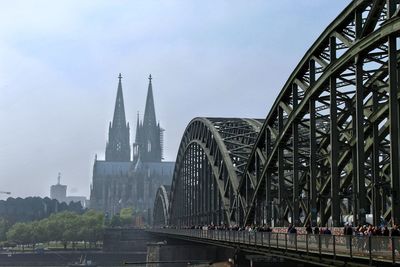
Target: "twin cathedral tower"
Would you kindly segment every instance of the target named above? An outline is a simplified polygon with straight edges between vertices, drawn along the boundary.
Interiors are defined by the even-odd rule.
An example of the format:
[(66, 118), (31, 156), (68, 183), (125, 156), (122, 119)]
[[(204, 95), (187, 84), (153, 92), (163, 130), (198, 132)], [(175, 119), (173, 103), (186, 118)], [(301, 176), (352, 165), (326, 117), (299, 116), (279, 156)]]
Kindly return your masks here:
[[(151, 162), (161, 162), (162, 158), (162, 142), (163, 130), (156, 121), (156, 117), (154, 103), (152, 85), (152, 78), (150, 74), (144, 117), (142, 123), (137, 117), (136, 135), (135, 142), (133, 145), (133, 161), (137, 161), (140, 156), (142, 161)], [(131, 160), (130, 137), (130, 132), (129, 123), (126, 123), (124, 104), (121, 79), (122, 79), (121, 73), (118, 78), (119, 80), (113, 119), (112, 123), (109, 124), (109, 134), (106, 148), (105, 161), (123, 162), (127, 162)]]
[(105, 160), (98, 160), (96, 155), (93, 170), (93, 176), (90, 200), (92, 208), (113, 215), (119, 212), (122, 208), (129, 207), (133, 208), (135, 212), (141, 212), (150, 214), (158, 187), (162, 185), (171, 183), (174, 163), (163, 161), (163, 130), (157, 122), (155, 110), (151, 74), (149, 77), (149, 82), (144, 115), (142, 122), (137, 114), (137, 119), (135, 140), (131, 150), (130, 135), (130, 127), (126, 120), (122, 86), (122, 77), (120, 73), (118, 79), (119, 79), (113, 119), (109, 124), (108, 139), (106, 145)]

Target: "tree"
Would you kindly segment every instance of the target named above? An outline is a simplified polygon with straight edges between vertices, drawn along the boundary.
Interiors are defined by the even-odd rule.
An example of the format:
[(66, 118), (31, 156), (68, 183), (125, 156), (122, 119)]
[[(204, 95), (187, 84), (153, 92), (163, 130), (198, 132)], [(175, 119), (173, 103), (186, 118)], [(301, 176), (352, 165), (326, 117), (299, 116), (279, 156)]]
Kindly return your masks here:
[(73, 248), (77, 241), (83, 241), (92, 243), (102, 239), (103, 231), (103, 214), (93, 211), (89, 211), (82, 215), (72, 212), (60, 212), (62, 213), (53, 214), (48, 218), (27, 223), (16, 223), (6, 233), (7, 240), (22, 245), (32, 244), (34, 245), (39, 242), (60, 241), (63, 243), (65, 249), (67, 248), (68, 244), (72, 242)]
[(86, 241), (90, 243), (91, 244), (96, 242), (102, 239), (103, 235), (103, 214), (99, 212), (93, 211), (95, 210), (90, 210), (82, 215), (82, 223), (79, 232), (81, 239), (85, 241), (85, 247), (86, 245)]
[(67, 242), (72, 242), (73, 248), (75, 248), (75, 242), (81, 240), (83, 240), (79, 234), (79, 229), (83, 227), (82, 220), (81, 216), (76, 215), (78, 214), (71, 213), (64, 221), (65, 225), (65, 229), (63, 233), (63, 240)]
[(60, 203), (56, 200), (48, 198), (33, 197), (29, 197), (24, 199), (20, 198), (9, 198), (6, 200), (0, 200), (0, 217), (6, 220), (12, 224), (19, 222), (25, 222), (39, 220), (49, 217), (51, 214), (60, 212), (65, 211), (72, 211), (79, 214), (83, 214), (84, 210), (79, 202), (72, 202), (68, 204), (64, 202)]
[(32, 232), (33, 230), (32, 236), (33, 236), (32, 240), (33, 244), (40, 242), (42, 243), (51, 241), (51, 236), (49, 230), (49, 226), (48, 219), (43, 219), (43, 220), (32, 222)]
[(133, 223), (133, 209), (131, 208), (123, 208), (122, 210), (121, 208), (120, 215), (121, 223), (123, 226), (132, 225)]
[(0, 241), (5, 241), (7, 239), (6, 234), (9, 229), (11, 226), (11, 225), (6, 219), (2, 218), (0, 218)]
[(31, 223), (15, 223), (9, 230), (6, 235), (8, 241), (14, 242), (17, 244), (22, 245), (22, 246), (24, 250), (24, 246), (32, 243), (32, 239), (31, 236), (33, 232), (32, 225)]
[(110, 223), (111, 227), (120, 227), (121, 225), (121, 219), (119, 214), (117, 214), (113, 216)]

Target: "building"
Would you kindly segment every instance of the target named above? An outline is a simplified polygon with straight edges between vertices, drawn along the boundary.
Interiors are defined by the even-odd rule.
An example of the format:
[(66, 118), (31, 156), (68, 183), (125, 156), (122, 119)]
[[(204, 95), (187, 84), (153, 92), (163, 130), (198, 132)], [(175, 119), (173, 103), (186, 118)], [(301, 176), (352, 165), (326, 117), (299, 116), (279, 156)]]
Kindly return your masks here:
[(130, 130), (129, 123), (126, 121), (122, 85), (122, 78), (120, 73), (118, 83), (116, 100), (113, 118), (109, 125), (108, 140), (106, 144), (105, 159), (100, 161), (95, 155), (90, 201), (92, 208), (107, 213), (111, 216), (119, 212), (122, 208), (131, 207), (134, 211), (146, 214), (150, 214), (158, 187), (163, 184), (167, 184), (171, 183), (174, 166), (174, 162), (168, 162), (162, 161), (163, 157), (163, 131), (156, 119), (151, 74), (149, 77), (149, 82), (144, 115), (141, 121), (138, 114), (137, 117), (135, 141), (132, 145), (132, 150), (130, 143)]
[(60, 182), (61, 177), (61, 173), (58, 173), (57, 181), (58, 181), (56, 185), (52, 185), (50, 188), (50, 197), (51, 199), (55, 199), (61, 202), (65, 201), (66, 197), (67, 185), (62, 185)]
[(84, 196), (67, 196), (67, 185), (62, 185), (60, 182), (61, 177), (61, 173), (58, 173), (57, 182), (57, 184), (50, 187), (50, 198), (52, 199), (56, 199), (59, 203), (64, 202), (68, 204), (71, 202), (80, 202), (83, 208), (85, 208), (89, 206), (89, 202), (87, 198)]

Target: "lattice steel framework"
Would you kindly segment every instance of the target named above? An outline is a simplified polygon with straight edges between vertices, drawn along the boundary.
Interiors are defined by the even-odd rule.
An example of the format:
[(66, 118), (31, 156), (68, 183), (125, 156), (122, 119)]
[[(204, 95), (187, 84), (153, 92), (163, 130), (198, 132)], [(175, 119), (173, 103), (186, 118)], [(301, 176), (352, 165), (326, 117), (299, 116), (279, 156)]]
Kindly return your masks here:
[(185, 131), (178, 151), (171, 189), (170, 218), (169, 224), (173, 225), (186, 226), (200, 224), (218, 224), (222, 223), (233, 224), (240, 220), (239, 210), (244, 210), (244, 203), (237, 193), (240, 180), (243, 176), (249, 155), (262, 125), (262, 120), (226, 118), (195, 118), (190, 122)]
[(248, 162), (245, 177), (240, 183), (240, 192), (244, 200), (245, 223), (272, 223), (281, 226), (290, 222), (300, 225), (310, 223), (314, 225), (319, 221), (322, 226), (329, 223), (335, 226), (341, 225), (343, 215), (353, 214), (353, 223), (365, 223), (367, 213), (373, 215), (374, 224), (378, 225), (381, 219), (400, 224), (399, 181), (399, 61), (398, 51), (400, 23), (398, 0), (354, 0), (326, 29), (307, 52), (285, 84), (266, 119)]
[(400, 181), (399, 84), (400, 74), (398, 49), (400, 30), (400, 13), (399, 0), (354, 0), (327, 28), (306, 53), (285, 84), (260, 130), (260, 120), (196, 118), (188, 125), (179, 148), (171, 192), (170, 225), (190, 225), (202, 223), (227, 223), (252, 224), (273, 223), (276, 227), (292, 223), (298, 225), (315, 224), (340, 226), (347, 214), (355, 224), (365, 223), (367, 214), (372, 214), (374, 224), (378, 225), (382, 220), (400, 223)]
[(158, 188), (156, 195), (153, 211), (153, 225), (156, 226), (164, 226), (168, 224), (169, 214), (169, 200), (170, 186), (164, 185), (163, 185)]

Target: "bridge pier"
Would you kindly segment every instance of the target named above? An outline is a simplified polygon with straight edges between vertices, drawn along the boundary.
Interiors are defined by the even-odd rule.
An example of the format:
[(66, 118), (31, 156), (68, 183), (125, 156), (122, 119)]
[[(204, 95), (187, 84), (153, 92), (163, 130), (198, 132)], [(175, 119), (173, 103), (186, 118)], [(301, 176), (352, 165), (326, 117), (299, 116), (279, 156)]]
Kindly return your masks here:
[(243, 262), (243, 255), (241, 254), (236, 255), (234, 249), (207, 245), (173, 239), (166, 239), (166, 240), (159, 242), (148, 243), (147, 248), (147, 263), (146, 267), (186, 267), (189, 263), (193, 265), (209, 264), (215, 262), (227, 261), (236, 257), (241, 262)]
[(167, 239), (166, 241), (150, 243), (148, 243), (147, 250), (147, 262), (146, 267), (185, 267), (189, 264), (195, 266), (214, 266), (213, 263), (228, 262), (229, 259), (233, 259), (234, 265), (236, 267), (243, 266), (258, 267), (265, 266), (274, 267), (283, 266), (296, 267), (305, 266), (304, 263), (294, 262), (275, 255), (263, 255), (250, 253), (239, 248), (234, 249), (210, 245), (208, 244), (201, 244), (185, 241), (173, 239)]

